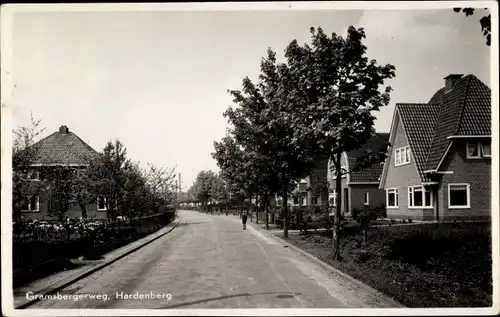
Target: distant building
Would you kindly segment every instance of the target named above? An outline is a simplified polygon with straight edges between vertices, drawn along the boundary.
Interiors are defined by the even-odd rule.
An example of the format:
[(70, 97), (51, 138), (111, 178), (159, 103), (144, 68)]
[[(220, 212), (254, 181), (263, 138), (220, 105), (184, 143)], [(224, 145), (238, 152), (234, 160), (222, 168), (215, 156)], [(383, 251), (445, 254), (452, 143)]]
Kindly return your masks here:
[(354, 171), (354, 167), (363, 156), (371, 152), (375, 152), (380, 150), (385, 151), (389, 137), (389, 133), (376, 133), (360, 148), (347, 152), (342, 153), (341, 164), (342, 170), (346, 172), (342, 177), (341, 191), (337, 191), (335, 173), (333, 164), (329, 161), (328, 168), (329, 194), (329, 206), (336, 207), (338, 199), (337, 193), (342, 194), (341, 201), (341, 210), (342, 214), (351, 214), (353, 209), (363, 210), (367, 206), (371, 208), (385, 204), (385, 194), (384, 190), (379, 189), (379, 178), (383, 168), (383, 162), (376, 162), (369, 166), (358, 171)]

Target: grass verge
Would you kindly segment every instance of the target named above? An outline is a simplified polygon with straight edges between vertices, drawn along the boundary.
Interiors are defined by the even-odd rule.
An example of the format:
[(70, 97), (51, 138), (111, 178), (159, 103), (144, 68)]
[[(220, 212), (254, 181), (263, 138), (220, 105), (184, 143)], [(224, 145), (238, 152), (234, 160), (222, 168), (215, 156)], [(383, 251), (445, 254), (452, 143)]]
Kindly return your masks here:
[(312, 232), (307, 235), (290, 235), (287, 241), (357, 279), (381, 291), (397, 300), (407, 307), (490, 307), (492, 303), (492, 271), (490, 223), (448, 223), (444, 224), (424, 224), (408, 226), (374, 227), (368, 231), (365, 244), (357, 226), (353, 226), (342, 232), (341, 249), (342, 262), (331, 259), (331, 232), (316, 233)]

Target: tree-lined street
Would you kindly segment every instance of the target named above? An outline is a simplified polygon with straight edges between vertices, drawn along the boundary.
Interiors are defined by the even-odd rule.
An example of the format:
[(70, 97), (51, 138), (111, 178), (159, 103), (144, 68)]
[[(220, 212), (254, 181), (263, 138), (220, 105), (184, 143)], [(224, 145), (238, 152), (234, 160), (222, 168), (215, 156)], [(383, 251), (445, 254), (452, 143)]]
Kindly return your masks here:
[[(383, 296), (367, 293), (341, 276), (324, 271), (321, 267), (251, 226), (244, 232), (238, 217), (221, 215), (209, 215), (193, 211), (180, 211), (181, 223), (170, 233), (149, 245), (61, 291), (62, 294), (107, 294), (110, 300), (45, 300), (39, 302), (29, 308), (121, 308), (125, 309), (180, 308), (331, 308), (354, 307), (392, 307)], [(147, 294), (154, 293), (171, 294), (171, 299), (116, 299), (116, 292), (127, 294)]]

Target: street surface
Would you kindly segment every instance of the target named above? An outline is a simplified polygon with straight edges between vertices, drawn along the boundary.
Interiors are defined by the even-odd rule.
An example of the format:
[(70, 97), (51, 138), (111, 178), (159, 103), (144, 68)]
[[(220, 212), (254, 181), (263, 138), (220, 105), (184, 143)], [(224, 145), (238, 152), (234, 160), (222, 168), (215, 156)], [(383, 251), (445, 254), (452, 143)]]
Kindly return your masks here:
[[(126, 257), (62, 290), (61, 294), (82, 295), (79, 300), (69, 299), (43, 300), (28, 308), (162, 309), (169, 308), (330, 308), (357, 307), (384, 307), (383, 301), (377, 304), (364, 302), (355, 287), (336, 275), (325, 271), (318, 265), (302, 257), (294, 251), (249, 225), (243, 231), (239, 217), (220, 215), (208, 215), (193, 211), (180, 211), (181, 223), (170, 233)], [(126, 294), (150, 295), (141, 299), (126, 298)], [(84, 297), (107, 294), (107, 300)], [(161, 298), (151, 298), (151, 292)], [(122, 298), (117, 297), (116, 293), (123, 294)]]

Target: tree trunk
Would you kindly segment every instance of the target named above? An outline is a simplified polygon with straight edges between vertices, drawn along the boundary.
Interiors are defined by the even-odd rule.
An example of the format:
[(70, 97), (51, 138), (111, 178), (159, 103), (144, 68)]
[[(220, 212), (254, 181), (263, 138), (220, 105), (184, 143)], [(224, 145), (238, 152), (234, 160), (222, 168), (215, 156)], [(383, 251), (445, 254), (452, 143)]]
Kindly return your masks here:
[(337, 196), (336, 203), (336, 207), (333, 226), (332, 252), (333, 258), (340, 261), (340, 239), (339, 235), (340, 227), (340, 222), (341, 208), (342, 196), (341, 183), (342, 179), (341, 170), (341, 152), (338, 152), (334, 158), (336, 173), (336, 192)]
[(256, 205), (255, 203), (256, 209), (255, 207), (256, 213), (256, 224), (259, 224), (259, 209), (260, 201), (261, 197), (258, 195), (256, 195)]
[(79, 204), (81, 211), (82, 217), (83, 219), (87, 219), (87, 217), (86, 204), (82, 203)]
[(266, 230), (269, 230), (269, 223), (268, 214), (269, 216), (268, 209), (268, 195), (266, 192), (264, 195), (264, 203), (265, 221), (265, 226)]
[(287, 182), (284, 188), (283, 199), (283, 220), (282, 218), (283, 224), (284, 234), (284, 238), (288, 238), (288, 201), (287, 203), (288, 195), (288, 184)]
[(240, 197), (240, 211), (239, 213), (240, 219), (242, 218), (243, 210), (243, 202), (244, 198), (242, 194)]

